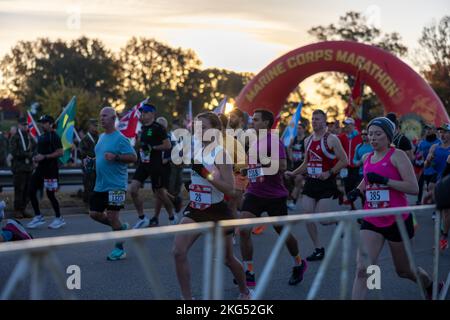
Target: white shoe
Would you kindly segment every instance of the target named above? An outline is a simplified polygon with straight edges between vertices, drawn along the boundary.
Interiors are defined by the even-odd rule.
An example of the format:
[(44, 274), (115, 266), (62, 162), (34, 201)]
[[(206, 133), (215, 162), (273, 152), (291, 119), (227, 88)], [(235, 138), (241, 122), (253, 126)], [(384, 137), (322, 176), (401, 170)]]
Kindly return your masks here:
[(288, 205), (287, 206), (289, 210), (294, 211), (296, 207), (296, 204), (292, 203), (294, 202), (290, 202), (286, 204)]
[(6, 205), (5, 201), (0, 201), (0, 223), (4, 217), (4, 210), (6, 206)]
[(133, 227), (133, 229), (136, 229), (145, 228), (149, 226), (150, 222), (149, 218), (146, 216), (145, 215), (144, 219), (139, 219)]
[(238, 300), (253, 300), (254, 294), (254, 290), (253, 290), (249, 288), (248, 287), (248, 292), (249, 293), (245, 294), (240, 293), (238, 297)]
[(56, 218), (49, 224), (48, 228), (53, 229), (58, 229), (63, 226), (67, 224), (66, 223), (62, 217), (58, 217), (60, 218)]
[(36, 215), (32, 220), (32, 221), (27, 224), (27, 228), (34, 229), (41, 225), (45, 224), (45, 220), (43, 216), (41, 215)]

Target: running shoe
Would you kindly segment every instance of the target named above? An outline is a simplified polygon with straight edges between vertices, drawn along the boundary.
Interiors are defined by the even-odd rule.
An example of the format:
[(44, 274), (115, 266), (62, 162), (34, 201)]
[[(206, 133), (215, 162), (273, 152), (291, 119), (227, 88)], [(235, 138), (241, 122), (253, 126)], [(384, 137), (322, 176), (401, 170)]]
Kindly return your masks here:
[(240, 293), (238, 297), (238, 300), (252, 300), (254, 295), (254, 290), (248, 288), (248, 292), (249, 293), (245, 294)]
[(177, 224), (177, 220), (175, 216), (171, 216), (173, 217), (169, 217), (169, 225), (175, 225)]
[(8, 219), (6, 224), (3, 230), (10, 231), (13, 235), (13, 236), (12, 240), (15, 241), (26, 240), (30, 240), (33, 238), (32, 237), (26, 230), (19, 221), (12, 219)]
[(133, 229), (136, 229), (145, 228), (149, 226), (150, 222), (149, 218), (146, 216), (145, 215), (143, 219), (139, 219), (133, 227)]
[(254, 287), (256, 286), (255, 273), (247, 270), (245, 273), (246, 275), (246, 283), (248, 287)]
[(159, 225), (159, 221), (157, 217), (152, 217), (149, 221), (149, 227), (157, 227)]
[(302, 264), (299, 266), (297, 266), (293, 267), (291, 276), (289, 280), (289, 285), (295, 285), (299, 283), (303, 280), (303, 276), (307, 269), (307, 262), (304, 260), (302, 260)]
[(448, 244), (448, 239), (446, 238), (441, 238), (439, 243), (439, 247), (440, 251), (443, 251), (447, 249), (449, 245)]
[(41, 215), (37, 215), (27, 224), (27, 228), (32, 229), (34, 229), (41, 225), (45, 224), (45, 220), (43, 216)]
[(120, 249), (116, 247), (116, 248), (113, 249), (111, 253), (107, 256), (107, 260), (110, 261), (114, 261), (121, 260), (126, 258), (126, 252), (122, 249)]
[(53, 229), (58, 229), (65, 225), (67, 225), (66, 224), (65, 220), (61, 217), (57, 218), (56, 218), (49, 224), (48, 228)]
[(288, 210), (293, 211), (295, 210), (296, 206), (293, 202), (288, 202), (287, 205)]
[(260, 225), (262, 226), (257, 226), (253, 227), (252, 232), (253, 234), (258, 235), (262, 233), (267, 227), (266, 225)]
[(325, 254), (325, 252), (324, 248), (316, 248), (312, 254), (305, 259), (308, 261), (319, 261), (323, 259)]

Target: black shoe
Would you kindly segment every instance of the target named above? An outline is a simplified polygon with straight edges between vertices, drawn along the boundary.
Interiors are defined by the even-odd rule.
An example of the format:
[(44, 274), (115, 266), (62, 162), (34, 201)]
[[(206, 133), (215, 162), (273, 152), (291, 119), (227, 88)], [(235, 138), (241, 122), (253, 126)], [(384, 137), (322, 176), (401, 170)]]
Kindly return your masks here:
[(155, 227), (159, 225), (159, 222), (157, 217), (152, 217), (149, 222), (149, 227)]
[[(251, 272), (247, 270), (245, 273), (246, 277), (246, 283), (247, 287), (255, 287), (256, 285), (255, 277), (255, 273), (251, 273)], [(236, 285), (238, 284), (236, 280), (237, 279), (233, 279), (233, 283)]]
[(302, 260), (302, 264), (299, 266), (297, 266), (293, 267), (291, 276), (289, 280), (289, 285), (295, 285), (299, 283), (303, 280), (303, 276), (307, 269), (307, 262), (304, 260)]
[(308, 261), (319, 261), (323, 259), (325, 254), (325, 252), (324, 248), (316, 248), (312, 254), (305, 259)]
[(180, 196), (176, 196), (174, 200), (174, 204), (175, 210), (176, 212), (180, 212), (180, 211), (182, 207), (182, 198)]

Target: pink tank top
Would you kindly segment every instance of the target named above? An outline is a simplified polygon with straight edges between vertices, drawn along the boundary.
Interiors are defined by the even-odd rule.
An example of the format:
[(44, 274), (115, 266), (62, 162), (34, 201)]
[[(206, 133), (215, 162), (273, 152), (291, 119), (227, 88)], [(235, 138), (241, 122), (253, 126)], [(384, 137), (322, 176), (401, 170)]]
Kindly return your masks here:
[[(363, 170), (366, 187), (366, 201), (363, 209), (373, 209), (408, 206), (406, 194), (397, 190), (395, 190), (385, 185), (370, 184), (367, 179), (367, 173), (371, 172), (379, 174), (392, 180), (401, 180), (401, 176), (396, 167), (392, 164), (391, 159), (392, 156), (395, 151), (395, 148), (391, 148), (383, 159), (375, 163), (370, 163), (374, 152), (371, 152), (364, 163)], [(395, 223), (395, 215), (386, 215), (388, 216), (369, 217), (363, 219), (377, 227), (388, 227)], [(405, 212), (402, 216), (405, 221), (409, 214)]]

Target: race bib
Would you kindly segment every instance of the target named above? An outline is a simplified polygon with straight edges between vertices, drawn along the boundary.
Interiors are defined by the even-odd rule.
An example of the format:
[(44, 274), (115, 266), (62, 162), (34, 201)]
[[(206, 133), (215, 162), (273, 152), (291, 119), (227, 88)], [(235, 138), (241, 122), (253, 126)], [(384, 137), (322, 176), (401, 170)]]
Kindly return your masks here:
[(322, 166), (321, 164), (317, 166), (313, 166), (308, 164), (307, 171), (309, 176), (314, 177), (318, 177), (321, 173), (322, 175)]
[(247, 172), (247, 176), (250, 181), (252, 182), (256, 182), (257, 179), (264, 176), (262, 169), (262, 167), (258, 166), (252, 168), (248, 168)]
[(340, 170), (340, 176), (341, 178), (345, 178), (348, 177), (348, 169), (346, 168), (344, 168)]
[(125, 195), (126, 195), (125, 191), (121, 190), (117, 191), (109, 191), (108, 194), (108, 205), (113, 206), (124, 206), (125, 200)]
[(191, 207), (198, 209), (205, 209), (211, 206), (212, 202), (212, 188), (209, 186), (192, 184), (191, 186), (190, 184), (190, 203)]
[(46, 190), (51, 191), (56, 191), (58, 188), (58, 180), (56, 179), (44, 179), (44, 186)]
[(367, 201), (374, 202), (389, 202), (390, 199), (389, 194), (389, 190), (369, 190), (367, 191), (366, 192), (366, 197)]
[(150, 163), (150, 151), (145, 151), (141, 149), (140, 152), (140, 156), (142, 164), (143, 163)]
[(303, 155), (304, 154), (300, 151), (298, 151), (294, 150), (292, 153), (293, 160), (296, 161), (300, 161), (302, 159)]
[(370, 208), (385, 208), (389, 207), (390, 196), (389, 189), (385, 188), (377, 187), (369, 187), (366, 191), (366, 200)]

